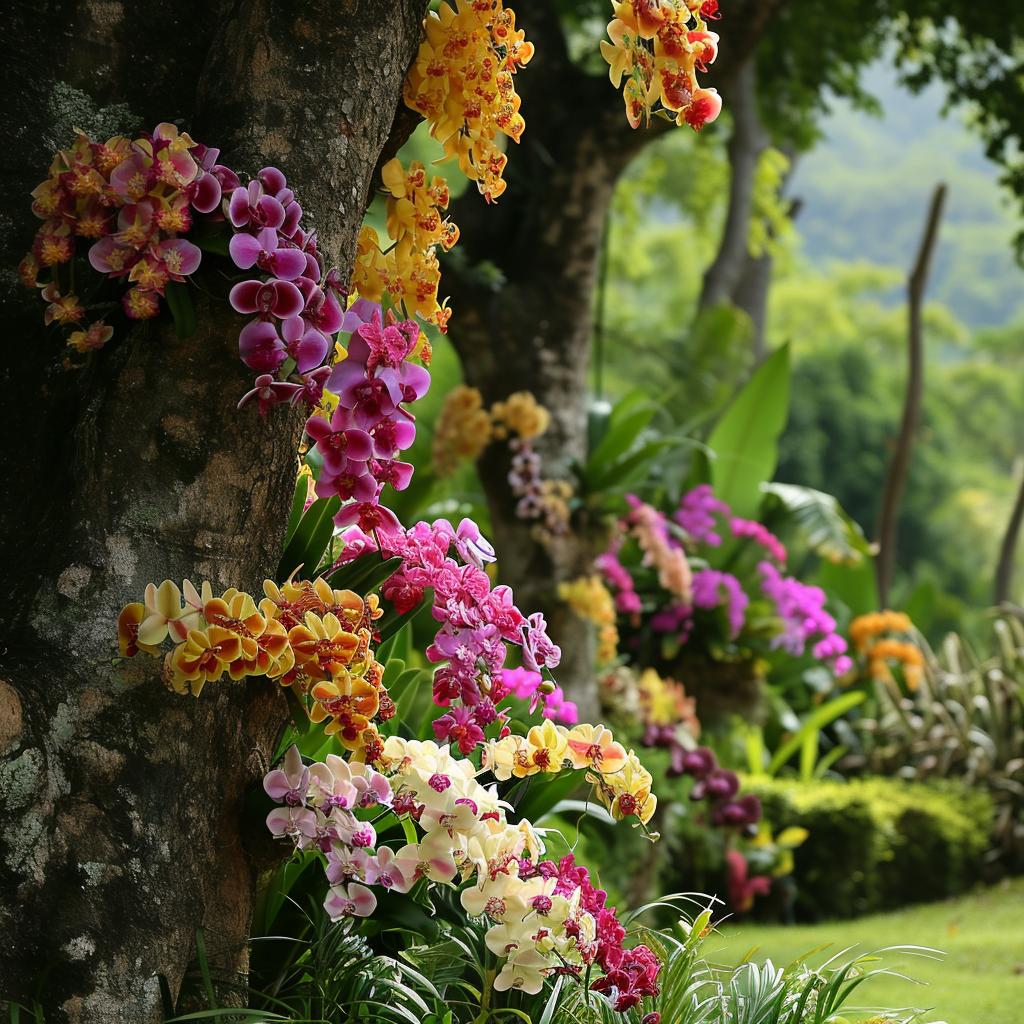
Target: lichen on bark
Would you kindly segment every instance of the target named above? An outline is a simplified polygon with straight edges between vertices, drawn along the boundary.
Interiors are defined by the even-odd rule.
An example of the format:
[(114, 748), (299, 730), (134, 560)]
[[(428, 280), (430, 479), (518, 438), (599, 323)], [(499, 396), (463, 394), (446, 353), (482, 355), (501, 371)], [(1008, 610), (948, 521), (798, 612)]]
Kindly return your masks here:
[[(280, 695), (267, 683), (212, 686), (199, 700), (177, 697), (161, 687), (158, 661), (117, 659), (114, 626), (120, 605), (139, 598), (147, 581), (187, 577), (255, 589), (277, 563), (302, 422), (294, 412), (261, 421), (233, 407), (252, 382), (237, 358), (238, 319), (221, 295), (198, 299), (200, 330), (184, 342), (163, 325), (144, 324), (97, 355), (83, 372), (63, 371), (59, 342), (42, 328), (38, 298), (19, 292), (9, 272), (1, 279), (11, 348), (2, 371), (8, 423), (17, 425), (0, 453), (6, 487), (0, 503), (6, 585), (0, 628), (0, 997), (41, 1002), (47, 1021), (154, 1021), (161, 1013), (159, 974), (176, 993), (194, 952), (196, 928), (203, 928), (215, 967), (244, 973), (254, 868), (241, 834), (243, 796), (258, 781), (286, 715)], [(418, 44), (424, 0), (382, 5), (371, 0), (134, 5), (69, 0), (16, 5), (3, 13), (0, 32), (18, 45), (4, 72), (19, 82), (2, 113), (6, 149), (0, 182), (11, 203), (0, 263), (11, 268), (32, 239), (27, 193), (45, 174), (54, 146), (70, 143), (69, 129), (136, 130), (177, 118), (200, 140), (220, 147), (229, 163), (252, 173), (271, 161), (282, 165), (320, 235), (322, 249), (347, 272), (380, 153), (389, 141), (404, 76)]]

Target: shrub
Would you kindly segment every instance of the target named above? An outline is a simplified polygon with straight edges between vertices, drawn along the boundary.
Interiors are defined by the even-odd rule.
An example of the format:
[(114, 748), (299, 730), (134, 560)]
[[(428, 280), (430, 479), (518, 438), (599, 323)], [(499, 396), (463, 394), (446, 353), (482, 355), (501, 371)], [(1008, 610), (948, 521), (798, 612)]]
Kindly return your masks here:
[(784, 779), (751, 781), (748, 788), (762, 799), (766, 817), (777, 830), (796, 825), (807, 829), (810, 837), (795, 851), (796, 915), (805, 919), (848, 917), (915, 902), (943, 898), (967, 889), (977, 879), (988, 842), (994, 808), (989, 794), (953, 782), (921, 783), (885, 778), (869, 778), (849, 781), (818, 780), (810, 783)]

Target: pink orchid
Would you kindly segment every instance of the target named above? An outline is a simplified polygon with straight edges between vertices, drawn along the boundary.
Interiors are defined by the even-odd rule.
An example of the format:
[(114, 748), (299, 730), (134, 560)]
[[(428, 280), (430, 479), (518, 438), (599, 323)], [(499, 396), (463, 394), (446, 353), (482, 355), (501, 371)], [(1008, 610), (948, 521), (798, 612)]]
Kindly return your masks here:
[(324, 908), (331, 920), (336, 922), (347, 916), (368, 917), (376, 909), (377, 901), (372, 891), (365, 886), (354, 881), (346, 885), (335, 885), (330, 888), (324, 902)]
[(154, 251), (161, 264), (167, 271), (172, 280), (181, 282), (196, 271), (200, 265), (202, 253), (198, 246), (183, 239), (175, 238), (162, 241)]
[(257, 235), (238, 233), (233, 236), (229, 243), (229, 252), (236, 265), (241, 269), (248, 270), (254, 266), (282, 280), (290, 281), (300, 276), (306, 270), (306, 257), (300, 250), (293, 248), (279, 247), (279, 235), (275, 229), (267, 227), (261, 229)]
[(356, 525), (365, 533), (381, 532), (390, 533), (401, 529), (399, 521), (393, 512), (374, 499), (355, 502), (345, 506), (334, 516), (334, 523), (341, 528)]
[(293, 744), (288, 750), (283, 761), (283, 768), (276, 769), (267, 774), (264, 780), (264, 789), (273, 800), (291, 807), (305, 806), (310, 779), (310, 770), (303, 765), (301, 755), (297, 746)]
[(414, 879), (405, 875), (391, 848), (385, 846), (378, 850), (375, 857), (364, 855), (360, 862), (365, 874), (366, 881), (371, 884), (377, 884), (386, 889), (390, 889), (402, 893), (408, 892), (413, 883)]
[(291, 806), (273, 809), (266, 818), (267, 827), (275, 837), (289, 837), (299, 849), (305, 849), (312, 845), (314, 839), (318, 834), (316, 813), (308, 808)]
[(306, 432), (322, 457), (325, 469), (330, 473), (339, 473), (349, 459), (365, 463), (373, 454), (373, 442), (369, 434), (363, 430), (354, 427), (350, 412), (339, 405), (329, 421), (319, 416), (310, 417), (306, 425)]
[(271, 406), (275, 404), (289, 400), (296, 391), (301, 389), (301, 385), (287, 382), (276, 381), (270, 374), (263, 374), (256, 378), (253, 389), (246, 393), (238, 404), (239, 410), (253, 401), (258, 401), (260, 415), (265, 417)]
[(277, 229), (283, 225), (285, 218), (285, 211), (281, 202), (273, 196), (265, 194), (263, 186), (258, 180), (254, 180), (246, 187), (236, 188), (230, 195), (228, 206), (228, 216), (233, 226), (239, 228), (252, 225), (258, 228), (267, 227)]
[(267, 282), (256, 280), (243, 281), (232, 288), (229, 294), (229, 302), (236, 311), (245, 314), (258, 314), (263, 319), (277, 318), (282, 320), (299, 316), (303, 309), (303, 297), (296, 285), (290, 282), (275, 279)]

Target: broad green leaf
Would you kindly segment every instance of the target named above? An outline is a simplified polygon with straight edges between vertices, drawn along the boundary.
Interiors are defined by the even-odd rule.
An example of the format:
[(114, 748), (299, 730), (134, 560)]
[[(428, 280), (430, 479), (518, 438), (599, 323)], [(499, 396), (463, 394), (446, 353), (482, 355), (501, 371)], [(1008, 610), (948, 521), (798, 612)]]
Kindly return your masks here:
[(288, 522), (285, 535), (285, 547), (290, 542), (301, 519), (304, 510), (305, 502), (308, 492), (307, 478), (302, 476), (297, 478)]
[(614, 407), (607, 421), (607, 426), (599, 443), (589, 456), (583, 471), (584, 482), (592, 489), (591, 481), (607, 472), (608, 467), (630, 450), (653, 417), (655, 409), (642, 392), (631, 392)]
[(863, 558), (858, 564), (852, 565), (824, 561), (818, 566), (815, 582), (822, 587), (831, 598), (841, 601), (853, 616), (861, 615), (877, 610), (879, 603), (874, 558)]
[(859, 525), (843, 509), (834, 496), (812, 488), (790, 484), (773, 482), (762, 484), (761, 491), (778, 499), (800, 529), (810, 547), (823, 558), (831, 562), (859, 563), (872, 549)]
[(761, 498), (760, 485), (771, 479), (776, 467), (778, 455), (777, 444), (786, 422), (788, 411), (790, 370), (788, 345), (784, 345), (766, 359), (718, 421), (707, 442), (714, 453), (711, 468), (712, 481), (717, 497), (729, 504), (737, 516), (755, 517)]
[(332, 587), (340, 589), (349, 589), (365, 596), (390, 577), (402, 565), (402, 559), (398, 556), (383, 560), (377, 554), (366, 554), (332, 573), (327, 578)]
[(285, 579), (301, 565), (309, 573), (319, 565), (332, 536), (334, 527), (333, 518), (340, 507), (340, 499), (334, 497), (326, 499), (317, 499), (304, 512), (289, 542), (285, 547), (278, 570), (278, 579)]

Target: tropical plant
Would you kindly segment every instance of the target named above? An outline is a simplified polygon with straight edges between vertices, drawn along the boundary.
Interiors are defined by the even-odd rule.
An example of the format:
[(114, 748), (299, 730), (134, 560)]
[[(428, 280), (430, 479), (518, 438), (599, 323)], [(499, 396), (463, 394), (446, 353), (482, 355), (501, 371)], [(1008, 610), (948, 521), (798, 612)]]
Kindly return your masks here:
[(921, 779), (956, 778), (990, 791), (996, 805), (991, 856), (1012, 867), (1024, 863), (1024, 624), (1016, 613), (1003, 613), (991, 622), (993, 646), (980, 654), (974, 645), (955, 633), (947, 636), (936, 652), (918, 633), (914, 641), (924, 657), (916, 687), (900, 686), (892, 677), (874, 682), (876, 704), (872, 713), (853, 722), (843, 733), (854, 752), (845, 761), (847, 768)]

